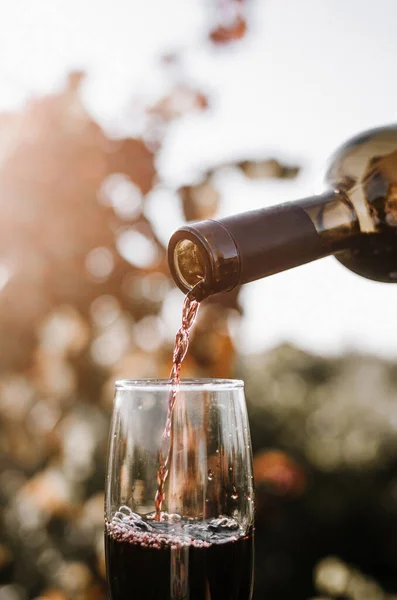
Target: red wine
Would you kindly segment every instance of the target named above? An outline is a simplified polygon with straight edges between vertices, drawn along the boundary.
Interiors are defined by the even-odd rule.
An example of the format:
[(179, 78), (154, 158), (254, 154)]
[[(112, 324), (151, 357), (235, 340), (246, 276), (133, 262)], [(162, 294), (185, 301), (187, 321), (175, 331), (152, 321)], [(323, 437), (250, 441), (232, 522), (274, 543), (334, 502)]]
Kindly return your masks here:
[(110, 598), (115, 600), (250, 600), (252, 583), (253, 543), (253, 532), (246, 533), (238, 522), (228, 517), (199, 521), (162, 513), (160, 522), (156, 520), (156, 512), (143, 518), (133, 513), (125, 506), (106, 525), (105, 539), (106, 559)]
[(180, 383), (180, 378), (181, 366), (188, 349), (189, 343), (189, 335), (196, 318), (200, 304), (195, 298), (194, 293), (194, 289), (185, 296), (182, 313), (182, 325), (176, 335), (173, 353), (173, 363), (170, 375), (171, 388), (169, 396), (168, 405), (167, 419), (162, 439), (162, 443), (159, 454), (159, 467), (157, 471), (157, 479), (158, 487), (155, 499), (156, 515), (156, 520), (160, 520), (162, 505), (165, 498), (165, 484), (169, 470), (169, 464), (171, 453), (171, 439), (172, 415), (175, 402)]

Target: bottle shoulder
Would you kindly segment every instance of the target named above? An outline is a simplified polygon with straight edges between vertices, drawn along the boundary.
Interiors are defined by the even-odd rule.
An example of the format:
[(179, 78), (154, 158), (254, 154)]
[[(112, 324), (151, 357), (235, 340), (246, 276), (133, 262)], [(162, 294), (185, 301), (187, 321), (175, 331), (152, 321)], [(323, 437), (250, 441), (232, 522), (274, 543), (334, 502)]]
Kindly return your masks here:
[(333, 189), (337, 189), (347, 194), (357, 213), (360, 222), (361, 232), (366, 233), (378, 232), (397, 228), (397, 125), (390, 125), (365, 132), (353, 138), (341, 146), (332, 156), (326, 174), (326, 183)]
[[(386, 127), (381, 127), (364, 132), (352, 138), (339, 147), (332, 155), (329, 161), (325, 179), (328, 184), (346, 190), (350, 189), (354, 186), (361, 183), (375, 162), (385, 158), (397, 151), (397, 125), (391, 125)], [(397, 179), (397, 171), (395, 174)]]

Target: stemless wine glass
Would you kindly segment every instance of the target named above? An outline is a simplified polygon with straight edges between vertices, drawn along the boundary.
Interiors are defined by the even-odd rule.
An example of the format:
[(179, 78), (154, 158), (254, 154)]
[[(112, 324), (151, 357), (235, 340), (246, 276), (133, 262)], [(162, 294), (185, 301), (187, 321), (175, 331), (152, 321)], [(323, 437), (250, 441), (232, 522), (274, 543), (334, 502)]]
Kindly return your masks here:
[(254, 523), (252, 453), (243, 382), (235, 380), (200, 379), (181, 381), (173, 413), (169, 444), (168, 476), (165, 485), (165, 498), (159, 515), (155, 510), (155, 500), (158, 483), (159, 455), (162, 449), (170, 388), (169, 380), (125, 380), (117, 382), (115, 404), (110, 437), (105, 506), (105, 533), (107, 578), (111, 600), (248, 600), (252, 598), (253, 574), (253, 527)]

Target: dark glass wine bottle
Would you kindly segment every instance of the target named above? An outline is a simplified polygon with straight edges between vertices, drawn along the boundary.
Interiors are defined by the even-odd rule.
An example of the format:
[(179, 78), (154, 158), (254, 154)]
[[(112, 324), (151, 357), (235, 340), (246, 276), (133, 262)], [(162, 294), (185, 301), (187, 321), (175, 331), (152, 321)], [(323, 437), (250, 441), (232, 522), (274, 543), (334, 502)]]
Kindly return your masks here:
[(366, 132), (348, 141), (332, 157), (326, 176), (327, 190), (324, 194), (268, 208), (247, 212), (215, 221), (207, 220), (189, 224), (176, 231), (169, 240), (168, 259), (173, 277), (180, 289), (187, 292), (200, 281), (201, 298), (232, 289), (237, 285), (253, 281), (332, 254), (349, 269), (369, 279), (385, 282), (397, 282), (397, 126), (388, 126)]

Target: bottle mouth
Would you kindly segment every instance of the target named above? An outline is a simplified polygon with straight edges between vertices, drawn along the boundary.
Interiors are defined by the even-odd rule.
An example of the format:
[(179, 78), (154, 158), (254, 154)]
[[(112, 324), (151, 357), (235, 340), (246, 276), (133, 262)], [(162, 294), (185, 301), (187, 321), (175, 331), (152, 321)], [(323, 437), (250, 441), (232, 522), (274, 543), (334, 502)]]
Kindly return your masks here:
[(173, 254), (173, 263), (179, 280), (188, 291), (192, 290), (196, 285), (205, 279), (205, 262), (199, 247), (199, 246), (189, 239), (182, 239), (175, 246)]
[(237, 247), (231, 235), (226, 228), (216, 221), (207, 220), (187, 225), (176, 231), (171, 237), (168, 248), (168, 260), (171, 273), (175, 282), (182, 291), (186, 293), (194, 289), (194, 296), (199, 302), (210, 295), (231, 290), (238, 282), (240, 270), (240, 259)]

